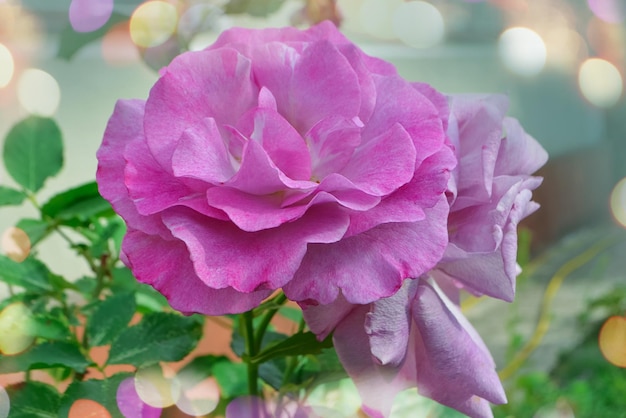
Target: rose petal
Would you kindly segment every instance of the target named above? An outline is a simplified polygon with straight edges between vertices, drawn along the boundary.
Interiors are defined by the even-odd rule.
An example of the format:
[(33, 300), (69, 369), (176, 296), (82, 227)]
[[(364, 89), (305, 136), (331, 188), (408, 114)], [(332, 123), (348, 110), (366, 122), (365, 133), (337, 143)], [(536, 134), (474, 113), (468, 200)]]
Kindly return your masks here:
[(144, 127), (148, 145), (158, 163), (167, 171), (171, 171), (171, 159), (179, 138), (186, 129), (199, 124), (207, 117), (214, 118), (219, 128), (226, 124), (234, 125), (241, 115), (256, 103), (258, 92), (252, 79), (250, 61), (233, 49), (222, 49), (214, 51), (201, 51), (182, 54), (175, 58), (152, 88), (146, 104)]
[(241, 292), (250, 292), (260, 289), (277, 289), (291, 280), (307, 250), (307, 244), (334, 242), (341, 239), (348, 225), (348, 219), (346, 214), (332, 207), (317, 205), (311, 209), (296, 222), (287, 223), (281, 227), (252, 233), (243, 231), (230, 223), (212, 220), (187, 210), (171, 211), (163, 214), (164, 222), (176, 237), (185, 242), (197, 275), (208, 286), (219, 289), (230, 286)]
[(219, 289), (210, 287), (197, 276), (189, 257), (189, 253), (182, 242), (176, 239), (167, 240), (135, 230), (129, 230), (124, 239), (122, 248), (135, 277), (139, 281), (150, 285), (163, 294), (174, 309), (187, 314), (198, 313), (209, 315), (223, 315), (229, 313), (239, 313), (247, 311), (257, 306), (260, 302), (272, 293), (268, 290), (262, 290), (246, 293), (239, 292), (231, 287), (227, 287)]
[(383, 224), (362, 233), (331, 244), (321, 245), (310, 245), (300, 267), (291, 282), (284, 287), (285, 294), (292, 300), (309, 303), (313, 301), (323, 304), (327, 304), (335, 300), (340, 290), (350, 303), (365, 304), (393, 294), (399, 289), (403, 280), (408, 277), (417, 277), (429, 270), (439, 261), (447, 243), (445, 236), (445, 220), (448, 209), (445, 197), (441, 196), (439, 204), (425, 211), (427, 216), (424, 221), (412, 223), (395, 223)]
[(533, 173), (541, 167), (547, 162), (548, 157), (547, 153), (536, 140), (526, 133), (517, 120), (506, 117), (503, 124), (506, 135), (502, 141), (498, 155), (498, 159), (494, 170), (496, 175), (529, 175)]

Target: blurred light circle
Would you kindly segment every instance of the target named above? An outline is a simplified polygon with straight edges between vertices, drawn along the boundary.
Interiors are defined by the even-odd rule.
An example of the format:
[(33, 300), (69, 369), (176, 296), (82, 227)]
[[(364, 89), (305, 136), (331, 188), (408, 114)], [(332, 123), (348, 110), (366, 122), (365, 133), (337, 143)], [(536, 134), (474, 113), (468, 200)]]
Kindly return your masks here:
[(156, 408), (146, 404), (142, 401), (137, 392), (135, 386), (135, 381), (133, 377), (129, 377), (122, 381), (118, 387), (116, 394), (116, 402), (120, 411), (124, 417), (139, 418), (159, 418), (162, 412), (160, 408)]
[(169, 39), (176, 29), (178, 18), (176, 7), (173, 5), (164, 1), (155, 0), (146, 2), (140, 5), (133, 13), (130, 20), (130, 34), (132, 39), (135, 44), (141, 47), (146, 48), (157, 46)]
[(180, 396), (180, 385), (178, 381), (164, 376), (161, 368), (159, 365), (140, 369), (136, 373), (134, 379), (135, 389), (140, 399), (146, 404), (155, 408), (166, 408), (176, 403)]
[(114, 0), (72, 0), (69, 9), (69, 17), (70, 23), (73, 29), (78, 32), (92, 32), (102, 27), (109, 19), (113, 11), (114, 4)]
[(611, 193), (610, 198), (610, 207), (613, 217), (621, 226), (626, 227), (626, 178), (622, 178), (614, 187)]
[(109, 29), (102, 39), (101, 46), (103, 59), (111, 66), (121, 66), (133, 64), (139, 61), (140, 57), (139, 52), (130, 35), (128, 22), (122, 22)]
[(498, 43), (499, 54), (505, 66), (514, 73), (523, 76), (532, 76), (538, 74), (543, 68), (546, 62), (547, 56), (547, 50), (543, 39), (534, 31), (528, 28), (520, 27), (514, 27), (506, 30), (501, 34)]
[(361, 27), (369, 34), (381, 39), (394, 39), (395, 37), (393, 26), (393, 16), (396, 8), (403, 4), (403, 0), (364, 0), (359, 10), (359, 22)]
[(612, 316), (604, 323), (600, 331), (599, 338), (599, 348), (603, 355), (608, 361), (616, 366), (626, 368), (626, 317)]
[(200, 33), (202, 33), (218, 27), (219, 19), (223, 14), (220, 8), (213, 4), (195, 4), (185, 11), (181, 16), (178, 23), (177, 31), (178, 35), (183, 37), (183, 39), (190, 40)]
[(1, 243), (2, 250), (7, 257), (16, 262), (21, 263), (28, 257), (31, 247), (31, 243), (29, 237), (22, 229), (15, 227), (10, 227), (2, 234)]
[(24, 70), (18, 81), (17, 90), (17, 94), (18, 100), (22, 107), (30, 113), (42, 116), (52, 116), (57, 110), (60, 100), (60, 89), (58, 83), (51, 75), (44, 71), (32, 68)]
[(14, 62), (13, 57), (10, 51), (7, 47), (0, 43), (0, 88), (7, 86), (10, 82), (13, 76), (14, 72)]
[(608, 23), (619, 23), (623, 22), (626, 15), (626, 8), (624, 0), (587, 0), (588, 7), (593, 12), (595, 16)]
[(15, 302), (5, 307), (0, 313), (0, 334), (3, 338), (0, 338), (0, 353), (7, 355), (12, 355), (20, 353), (28, 348), (34, 341), (34, 337), (30, 335), (31, 320), (32, 314), (28, 307), (20, 302)]
[(109, 412), (104, 406), (97, 402), (89, 399), (77, 399), (72, 405), (69, 411), (68, 418), (111, 418), (111, 414)]
[(7, 418), (9, 414), (10, 408), (10, 399), (4, 387), (0, 386), (0, 418)]
[(428, 2), (422, 1), (409, 1), (403, 3), (396, 8), (393, 17), (393, 30), (396, 36), (407, 45), (418, 48), (424, 48), (433, 46), (442, 41), (445, 27), (443, 17), (437, 8)]
[(622, 94), (623, 88), (623, 82), (622, 77), (618, 69), (612, 64), (605, 60), (597, 58), (589, 58), (580, 66), (578, 77), (579, 86), (582, 94), (593, 105), (604, 108), (613, 106), (618, 102)]
[(196, 416), (201, 416), (206, 415), (215, 410), (219, 402), (220, 396), (220, 390), (218, 385), (214, 378), (207, 378), (198, 382), (194, 380), (185, 378), (185, 376), (179, 376), (177, 379), (180, 385), (180, 396), (176, 402), (176, 406), (183, 412), (189, 415)]

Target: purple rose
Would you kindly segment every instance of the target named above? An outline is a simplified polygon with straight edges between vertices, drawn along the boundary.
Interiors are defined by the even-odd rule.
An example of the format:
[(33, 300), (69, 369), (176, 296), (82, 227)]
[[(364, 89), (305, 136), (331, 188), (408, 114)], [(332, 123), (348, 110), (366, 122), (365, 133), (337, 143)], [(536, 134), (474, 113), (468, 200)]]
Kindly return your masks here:
[(408, 279), (395, 295), (364, 305), (356, 305), (341, 297), (328, 305), (306, 308), (303, 313), (309, 326), (322, 340), (332, 331), (334, 345), (344, 367), (357, 386), (364, 402), (363, 408), (371, 417), (384, 417), (389, 415), (395, 394), (407, 388), (416, 387), (421, 394), (473, 417), (492, 417), (489, 403), (504, 403), (506, 398), (496, 372), (493, 360), (482, 340), (454, 303), (458, 298), (458, 287), (464, 287), (472, 292), (511, 300), (514, 294), (515, 278), (520, 270), (516, 262), (517, 240), (517, 225), (520, 220), (537, 209), (538, 205), (531, 201), (532, 190), (539, 186), (541, 179), (530, 175), (546, 162), (547, 154), (533, 138), (526, 134), (515, 119), (504, 117), (509, 103), (503, 96), (457, 96), (450, 99), (450, 105), (428, 86), (417, 83), (414, 87), (433, 100), (438, 108), (459, 162), (450, 179), (448, 195), (451, 207), (448, 221), (449, 243), (442, 259), (435, 268), (415, 280)]
[(183, 53), (163, 69), (147, 100), (119, 100), (97, 155), (99, 162), (97, 177), (101, 193), (128, 224), (121, 257), (140, 281), (151, 285), (165, 295), (176, 310), (216, 315), (248, 311), (280, 287), (288, 297), (307, 306), (330, 303), (340, 295), (351, 303), (364, 304), (395, 294), (406, 277), (418, 277), (435, 266), (446, 248), (448, 205), (445, 190), (456, 160), (445, 140), (445, 122), (440, 115), (440, 102), (446, 99), (434, 91), (428, 96), (397, 75), (391, 64), (369, 57), (342, 36), (332, 24), (326, 22), (303, 32), (293, 28), (258, 30), (233, 29), (223, 33), (214, 45), (203, 51)]

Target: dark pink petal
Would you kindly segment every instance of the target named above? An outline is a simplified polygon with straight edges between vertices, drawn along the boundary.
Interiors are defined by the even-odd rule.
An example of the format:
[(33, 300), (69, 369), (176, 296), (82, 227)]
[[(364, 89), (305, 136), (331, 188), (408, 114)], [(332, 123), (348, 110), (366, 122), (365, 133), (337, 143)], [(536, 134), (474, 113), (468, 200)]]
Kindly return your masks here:
[(274, 164), (287, 176), (295, 180), (310, 180), (311, 174), (311, 157), (304, 138), (275, 110), (268, 108), (257, 108), (245, 114), (237, 126), (239, 131), (248, 138), (261, 144)]
[(361, 143), (360, 128), (353, 119), (348, 119), (332, 115), (323, 119), (314, 125), (305, 136), (309, 148), (312, 165), (312, 173), (315, 180), (320, 181), (330, 174), (340, 172), (348, 163), (357, 146)]
[(116, 402), (120, 411), (125, 418), (160, 418), (162, 410), (149, 405), (142, 401), (137, 392), (135, 386), (135, 382), (133, 377), (129, 377), (122, 381), (118, 387), (116, 394)]
[(209, 315), (222, 315), (232, 313), (242, 313), (255, 307), (272, 292), (268, 290), (263, 290), (241, 293), (231, 287), (227, 287), (219, 289), (210, 287), (199, 278), (193, 267), (188, 250), (182, 242), (174, 238), (167, 240), (135, 230), (129, 230), (123, 241), (123, 249), (129, 265), (138, 281), (148, 284), (163, 294), (174, 309), (187, 314), (198, 313)]
[(399, 289), (403, 280), (408, 277), (417, 277), (429, 270), (439, 261), (447, 244), (446, 235), (446, 219), (448, 208), (445, 197), (441, 195), (439, 204), (425, 211), (427, 216), (424, 221), (411, 223), (393, 223), (383, 224), (364, 232), (331, 244), (321, 245), (310, 245), (300, 267), (291, 282), (284, 287), (285, 294), (292, 300), (309, 303), (314, 301), (324, 305), (336, 300), (340, 290), (348, 302), (356, 304), (365, 304), (393, 294)]
[(443, 146), (440, 151), (429, 157), (419, 166), (412, 180), (390, 195), (385, 197), (379, 204), (370, 210), (351, 213), (350, 227), (346, 235), (348, 237), (363, 232), (380, 224), (392, 222), (415, 222), (423, 220), (425, 216), (424, 209), (429, 208), (437, 203), (446, 189), (448, 183), (450, 171), (455, 167), (456, 160), (451, 149)]
[(229, 222), (217, 221), (202, 216), (196, 212), (182, 210), (172, 211), (163, 214), (164, 222), (176, 237), (184, 241), (197, 275), (206, 285), (217, 289), (231, 287), (242, 292), (250, 292), (261, 289), (277, 289), (291, 280), (307, 250), (307, 244), (335, 242), (341, 239), (348, 225), (347, 215), (331, 206), (319, 205), (313, 207), (297, 221), (285, 224), (280, 227), (256, 232), (245, 232)]
[(291, 189), (302, 191), (310, 190), (316, 187), (317, 183), (307, 180), (294, 180), (288, 177), (276, 166), (262, 146), (257, 141), (249, 140), (244, 147), (241, 166), (237, 172), (231, 179), (224, 183), (224, 187), (230, 187), (254, 195), (267, 195)]
[(201, 124), (207, 116), (215, 119), (219, 128), (225, 124), (234, 125), (241, 116), (256, 103), (258, 91), (251, 77), (251, 65), (249, 60), (231, 48), (212, 51), (189, 52), (176, 57), (153, 87), (146, 104), (144, 127), (148, 145), (158, 163), (167, 170), (171, 171), (171, 159), (179, 138), (187, 128)]
[(506, 403), (506, 398), (495, 369), (495, 364), (484, 344), (475, 331), (460, 312), (458, 308), (447, 299), (444, 294), (430, 284), (420, 281), (418, 291), (412, 307), (412, 315), (416, 325), (414, 354), (417, 367), (417, 384), (419, 393), (438, 402), (456, 409), (472, 417), (492, 417), (488, 401), (495, 403)]
[(383, 196), (391, 193), (412, 179), (415, 169), (416, 151), (412, 139), (400, 124), (394, 124), (390, 130), (364, 143), (356, 149), (346, 167), (340, 173), (353, 181), (358, 188), (368, 193), (378, 196)]
[(414, 88), (429, 100), (433, 103), (433, 105), (437, 108), (439, 116), (442, 122), (442, 127), (445, 133), (448, 128), (448, 121), (450, 113), (450, 109), (447, 97), (435, 89), (430, 85), (425, 83), (419, 82), (414, 82), (410, 84)]
[(100, 194), (110, 202), (115, 211), (122, 216), (130, 226), (142, 229), (148, 233), (167, 235), (167, 230), (163, 225), (159, 217), (148, 217), (140, 215), (128, 194), (128, 190), (125, 184), (124, 173), (125, 167), (124, 152), (127, 146), (131, 143), (143, 140), (143, 127), (141, 123), (144, 112), (144, 101), (136, 100), (119, 100), (116, 104), (114, 112), (107, 125), (102, 144), (97, 152), (98, 166), (96, 177)]
[(399, 76), (374, 76), (378, 92), (376, 105), (372, 115), (368, 121), (364, 121), (365, 125), (362, 131), (364, 142), (386, 132), (398, 123), (406, 130), (414, 142), (417, 153), (416, 160), (416, 165), (420, 164), (424, 159), (441, 149), (445, 138), (442, 121), (439, 116), (439, 111), (434, 104)]
[(361, 107), (361, 93), (358, 79), (350, 64), (334, 45), (326, 41), (310, 43), (305, 50), (300, 53), (286, 44), (270, 43), (255, 50), (253, 58), (253, 69), (255, 77), (260, 86), (267, 87), (276, 99), (278, 110), (302, 135), (322, 119), (332, 115), (348, 118), (352, 118), (358, 115)]
[(172, 169), (175, 177), (188, 177), (200, 180), (214, 185), (218, 185), (230, 179), (236, 172), (224, 141), (214, 119), (209, 117), (186, 129), (182, 134), (172, 157)]
[(128, 193), (140, 214), (145, 215), (158, 214), (168, 208), (179, 205), (189, 207), (207, 216), (219, 219), (228, 219), (222, 211), (209, 206), (206, 201), (205, 190), (206, 186), (202, 185), (198, 190), (194, 190), (165, 170), (157, 163), (146, 143), (142, 141), (134, 141), (126, 147), (124, 155), (126, 161), (125, 174), (125, 182), (128, 189)]

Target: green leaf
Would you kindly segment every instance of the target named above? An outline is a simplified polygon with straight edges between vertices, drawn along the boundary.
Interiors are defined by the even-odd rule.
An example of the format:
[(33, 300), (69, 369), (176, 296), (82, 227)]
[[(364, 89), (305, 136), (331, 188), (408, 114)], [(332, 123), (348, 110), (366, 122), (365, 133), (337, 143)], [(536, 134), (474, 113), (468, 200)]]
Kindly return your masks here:
[(18, 190), (13, 189), (5, 186), (0, 186), (0, 206), (4, 206), (19, 205), (23, 202), (26, 197), (25, 194)]
[(213, 368), (216, 364), (224, 362), (228, 363), (232, 362), (225, 356), (207, 355), (196, 357), (178, 372), (178, 377), (185, 382), (191, 387), (205, 379), (213, 375)]
[(98, 304), (88, 319), (86, 329), (88, 341), (90, 346), (99, 346), (111, 343), (126, 327), (135, 312), (135, 296), (131, 293), (115, 294)]
[(104, 216), (113, 216), (114, 212), (109, 203), (101, 197), (98, 191), (97, 183), (91, 182), (68, 190), (54, 196), (46, 203), (42, 207), (42, 216), (47, 216), (58, 221), (63, 224), (75, 226), (82, 223), (93, 217)]
[(274, 358), (310, 354), (320, 354), (323, 348), (328, 348), (332, 347), (332, 338), (330, 335), (324, 340), (320, 342), (313, 333), (309, 332), (295, 334), (286, 339), (274, 344), (269, 345), (258, 354), (249, 360), (253, 363), (263, 363)]
[(28, 330), (28, 334), (34, 337), (43, 338), (49, 340), (65, 340), (70, 339), (72, 334), (67, 324), (54, 316), (45, 314), (37, 314), (30, 318), (30, 325)]
[(60, 58), (68, 60), (72, 58), (80, 49), (92, 42), (103, 37), (112, 27), (121, 22), (128, 20), (128, 16), (115, 12), (114, 12), (105, 25), (95, 31), (89, 32), (75, 32), (69, 23), (62, 31), (60, 35), (60, 46), (57, 55)]
[(83, 381), (74, 381), (67, 389), (61, 401), (60, 407), (58, 411), (58, 417), (68, 417), (70, 409), (74, 402), (80, 399), (88, 399), (97, 402), (106, 408), (106, 410), (110, 413), (112, 418), (124, 418), (117, 405), (117, 390), (122, 381), (128, 378), (132, 378), (132, 373), (120, 373), (103, 380), (98, 380), (94, 379)]
[(282, 306), (279, 311), (278, 314), (296, 323), (296, 324), (300, 322), (301, 321), (303, 317), (302, 310), (300, 309), (289, 306)]
[(91, 363), (82, 355), (77, 344), (68, 342), (46, 342), (36, 345), (25, 351), (19, 354), (10, 356), (0, 356), (0, 374), (18, 372), (36, 369), (42, 369), (58, 367), (68, 367), (73, 369), (80, 373), (84, 373), (86, 369)]
[(30, 116), (13, 126), (6, 137), (3, 156), (6, 169), (16, 182), (28, 190), (35, 192), (41, 189), (46, 179), (57, 174), (63, 165), (63, 148), (61, 131), (53, 119), (35, 116)]
[(178, 361), (182, 359), (193, 350), (201, 337), (202, 329), (202, 323), (195, 317), (184, 317), (180, 315), (171, 313), (158, 312), (146, 314), (139, 323), (124, 330), (112, 344), (109, 355), (108, 364), (131, 364), (138, 367), (150, 365), (162, 361)]
[(54, 289), (49, 279), (50, 272), (44, 264), (37, 260), (30, 257), (20, 263), (14, 261), (5, 256), (0, 255), (0, 280), (12, 285), (20, 286), (27, 290), (43, 293)]
[(244, 363), (218, 362), (212, 367), (213, 375), (216, 379), (221, 390), (221, 396), (228, 398), (232, 398), (245, 395), (248, 393), (247, 379), (247, 367)]
[(54, 387), (40, 382), (31, 381), (8, 387), (7, 390), (10, 400), (10, 409), (9, 418), (57, 418), (59, 406), (61, 401), (61, 396)]
[(16, 227), (22, 229), (28, 236), (31, 243), (31, 247), (35, 245), (48, 235), (51, 230), (51, 226), (47, 222), (37, 219), (29, 219), (25, 218), (20, 220), (16, 225)]

